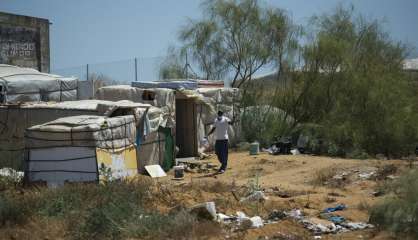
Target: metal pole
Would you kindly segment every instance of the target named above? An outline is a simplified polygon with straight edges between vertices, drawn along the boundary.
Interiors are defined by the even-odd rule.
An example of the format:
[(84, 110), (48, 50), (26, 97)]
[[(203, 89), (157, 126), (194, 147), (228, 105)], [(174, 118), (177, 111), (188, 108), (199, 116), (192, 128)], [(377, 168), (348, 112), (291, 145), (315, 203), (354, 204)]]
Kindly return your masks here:
[(135, 59), (135, 81), (138, 81), (138, 75), (137, 62), (138, 62), (136, 56)]
[[(95, 92), (94, 85), (94, 77), (92, 77), (91, 80), (91, 90), (92, 88), (91, 92), (92, 90), (91, 95), (91, 99), (94, 99)], [(87, 80), (88, 82), (90, 77), (89, 74), (89, 64), (86, 64), (86, 72), (87, 76)]]
[(188, 80), (188, 55), (186, 50), (186, 80)]
[(89, 78), (89, 66), (87, 63), (86, 68), (86, 79), (88, 82)]

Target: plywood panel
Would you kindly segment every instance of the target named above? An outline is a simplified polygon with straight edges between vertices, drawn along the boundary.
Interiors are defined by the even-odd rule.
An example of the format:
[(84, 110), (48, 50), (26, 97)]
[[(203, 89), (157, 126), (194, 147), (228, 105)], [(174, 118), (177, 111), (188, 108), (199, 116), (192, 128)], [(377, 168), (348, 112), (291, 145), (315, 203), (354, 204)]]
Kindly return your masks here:
[(177, 99), (176, 102), (176, 144), (179, 148), (179, 152), (178, 157), (187, 157), (196, 156), (197, 152), (197, 136), (195, 110), (195, 102), (191, 99)]

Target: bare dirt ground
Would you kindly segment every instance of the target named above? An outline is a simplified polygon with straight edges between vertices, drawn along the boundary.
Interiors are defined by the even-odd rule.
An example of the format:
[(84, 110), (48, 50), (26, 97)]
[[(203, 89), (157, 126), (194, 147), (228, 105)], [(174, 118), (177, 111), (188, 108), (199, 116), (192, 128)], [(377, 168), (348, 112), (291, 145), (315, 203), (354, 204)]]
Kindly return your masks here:
[[(408, 168), (408, 162), (401, 160), (363, 160), (343, 159), (305, 155), (283, 155), (275, 156), (264, 153), (251, 157), (247, 152), (230, 152), (228, 170), (222, 175), (212, 175), (216, 168), (202, 172), (195, 168), (190, 172), (186, 172), (183, 180), (173, 180), (174, 170), (168, 171), (168, 177), (153, 179), (148, 208), (157, 210), (163, 213), (168, 213), (191, 207), (197, 204), (211, 201), (215, 202), (217, 212), (229, 215), (236, 215), (236, 211), (243, 211), (248, 217), (259, 216), (265, 221), (274, 210), (283, 211), (289, 211), (293, 209), (300, 209), (305, 217), (314, 221), (326, 224), (331, 223), (319, 217), (323, 209), (345, 203), (347, 209), (334, 213), (352, 222), (368, 222), (370, 208), (385, 197), (384, 193), (376, 195), (376, 192), (383, 192), (390, 182)], [(257, 229), (248, 227), (234, 228), (227, 224), (218, 225), (211, 222), (202, 222), (195, 228), (192, 239), (254, 239), (258, 240), (267, 239), (295, 240), (304, 239), (314, 239), (314, 234), (308, 230), (299, 222), (291, 218), (287, 217)], [(66, 226), (62, 221), (45, 218), (34, 218), (24, 224), (0, 229), (0, 239), (67, 239)], [(374, 228), (343, 233), (321, 235), (321, 239), (372, 239), (376, 240), (397, 239), (389, 233)], [(255, 187), (260, 189), (269, 197), (266, 201), (241, 202), (240, 199), (247, 196), (250, 189)], [(211, 155), (208, 160), (214, 165), (219, 165), (215, 156)], [(150, 181), (150, 177), (140, 176), (137, 181)]]
[[(275, 156), (264, 153), (252, 157), (246, 152), (232, 152), (229, 157), (229, 165), (225, 174), (212, 176), (207, 173), (196, 171), (185, 173), (185, 178), (181, 181), (172, 180), (173, 172), (169, 172), (167, 177), (161, 180), (161, 186), (168, 191), (173, 208), (177, 204), (188, 206), (207, 201), (215, 201), (218, 213), (233, 214), (237, 211), (243, 211), (249, 216), (259, 215), (265, 220), (274, 209), (282, 210), (301, 209), (306, 217), (320, 221), (319, 216), (323, 209), (338, 204), (347, 204), (347, 210), (335, 212), (349, 221), (358, 222), (367, 222), (369, 217), (368, 209), (385, 196), (374, 196), (374, 192), (385, 187), (385, 183), (389, 182), (403, 171), (407, 166), (407, 162), (399, 160), (361, 160), (343, 159), (305, 155), (283, 155)], [(223, 232), (215, 238), (234, 239), (313, 239), (313, 235), (299, 223), (291, 219), (286, 219), (257, 229), (249, 229), (236, 233)], [(372, 229), (336, 234), (322, 235), (322, 239), (394, 239), (387, 233)], [(255, 184), (260, 185), (269, 199), (260, 203), (242, 203), (236, 200), (241, 197), (238, 190), (233, 194), (233, 190), (244, 186), (248, 187)], [(213, 154), (209, 159), (213, 164), (219, 164)], [(371, 178), (366, 175), (372, 172), (376, 173)]]

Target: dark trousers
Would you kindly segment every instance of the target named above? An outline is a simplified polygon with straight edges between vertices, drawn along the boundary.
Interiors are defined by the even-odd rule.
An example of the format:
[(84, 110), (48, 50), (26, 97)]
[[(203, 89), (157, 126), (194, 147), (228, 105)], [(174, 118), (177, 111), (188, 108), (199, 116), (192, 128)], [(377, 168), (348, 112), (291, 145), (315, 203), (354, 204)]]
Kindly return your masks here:
[(221, 164), (220, 170), (226, 170), (227, 166), (228, 156), (228, 140), (216, 140), (215, 147), (215, 152)]

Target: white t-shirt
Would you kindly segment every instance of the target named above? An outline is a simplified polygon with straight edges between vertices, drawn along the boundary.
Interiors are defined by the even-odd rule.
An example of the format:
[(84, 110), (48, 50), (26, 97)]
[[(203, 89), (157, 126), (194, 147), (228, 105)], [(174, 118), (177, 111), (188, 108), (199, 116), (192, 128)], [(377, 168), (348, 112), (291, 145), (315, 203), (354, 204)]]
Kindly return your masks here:
[(222, 116), (222, 117), (219, 121), (217, 117), (214, 122), (215, 132), (215, 139), (218, 140), (228, 140), (228, 130), (230, 119), (226, 117)]

